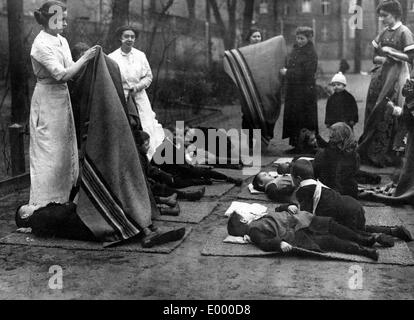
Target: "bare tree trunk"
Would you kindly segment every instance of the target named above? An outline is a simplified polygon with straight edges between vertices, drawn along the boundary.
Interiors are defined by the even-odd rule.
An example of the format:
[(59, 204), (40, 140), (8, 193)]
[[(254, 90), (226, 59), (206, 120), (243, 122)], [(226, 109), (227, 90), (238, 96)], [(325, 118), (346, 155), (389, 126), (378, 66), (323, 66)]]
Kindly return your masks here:
[(229, 18), (228, 37), (228, 48), (233, 48), (235, 47), (236, 33), (237, 25), (236, 16), (237, 0), (227, 0), (227, 5)]
[(23, 0), (7, 0), (8, 17), (9, 39), (9, 69), (12, 99), (11, 116), (11, 123), (22, 123), (27, 120), (28, 112), (28, 92), (27, 71), (25, 63), (25, 59), (21, 58), (26, 56), (23, 40), (24, 35), (23, 8)]
[[(281, 29), (280, 26), (281, 17), (279, 17), (279, 2), (278, 0), (274, 0), (273, 3), (273, 10), (274, 32), (276, 33), (278, 29)], [(282, 32), (282, 30), (280, 30), (280, 35)]]
[(23, 0), (7, 0), (9, 40), (9, 70), (12, 99), (11, 112), (11, 120), (12, 124), (9, 128), (10, 152), (11, 159), (12, 175), (14, 176), (25, 173), (24, 141), (23, 138), (23, 125), (26, 121), (28, 117), (28, 89), (27, 72), (25, 64), (26, 59), (21, 58), (26, 56), (23, 40), (24, 34), (24, 23)]
[[(362, 31), (360, 28), (356, 28), (355, 33), (355, 42), (354, 61), (354, 72), (356, 73), (360, 73), (361, 71), (362, 48)], [(357, 0), (356, 6), (362, 7), (362, 0)]]
[(186, 0), (187, 4), (188, 16), (188, 18), (192, 20), (196, 18), (195, 5), (195, 0)]
[(253, 19), (254, 9), (254, 0), (244, 0), (244, 4), (243, 21), (243, 40), (247, 39), (249, 31), (250, 30)]
[(158, 28), (161, 22), (166, 18), (167, 14), (167, 12), (169, 9), (173, 4), (175, 0), (169, 0), (163, 7), (160, 13), (158, 14), (158, 18), (153, 27), (147, 50), (147, 56), (151, 56), (152, 51), (155, 40), (157, 33)]
[(345, 55), (344, 50), (344, 34), (345, 30), (343, 30), (342, 8), (342, 0), (338, 0), (338, 5), (336, 17), (339, 29), (337, 30), (339, 31), (338, 34), (338, 59), (343, 59)]
[(222, 36), (224, 44), (225, 49), (230, 49), (234, 48), (235, 43), (236, 29), (236, 16), (237, 0), (227, 0), (227, 6), (229, 17), (229, 28), (227, 28), (221, 15), (221, 13), (216, 0), (208, 0), (211, 8), (213, 12), (216, 22), (222, 31)]
[[(377, 9), (380, 3), (380, 0), (374, 0), (375, 5), (375, 9), (376, 11), (376, 7)], [(377, 18), (376, 22), (377, 21), (376, 26), (377, 28), (376, 27), (377, 31), (377, 35), (380, 31), (379, 28), (379, 23), (378, 18)]]
[(407, 23), (408, 7), (408, 0), (399, 0), (401, 4), (402, 8), (402, 21), (404, 24)]
[(111, 52), (115, 49), (119, 47), (119, 38), (118, 40), (115, 33), (117, 29), (122, 26), (129, 23), (129, 0), (112, 0), (112, 18), (108, 33), (106, 39), (105, 44), (105, 48), (107, 52)]

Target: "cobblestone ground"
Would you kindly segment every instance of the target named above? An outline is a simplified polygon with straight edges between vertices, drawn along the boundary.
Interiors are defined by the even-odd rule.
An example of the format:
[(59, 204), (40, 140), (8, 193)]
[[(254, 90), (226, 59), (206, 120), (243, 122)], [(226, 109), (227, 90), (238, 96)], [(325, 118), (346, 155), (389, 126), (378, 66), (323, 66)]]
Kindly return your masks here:
[[(366, 264), (359, 264), (363, 272), (363, 285), (361, 290), (350, 290), (348, 283), (351, 276), (350, 270), (356, 264), (352, 263), (288, 257), (245, 258), (202, 257), (200, 252), (210, 233), (222, 220), (223, 212), (241, 189), (236, 187), (220, 199), (220, 205), (211, 215), (194, 228), (188, 239), (176, 250), (168, 255), (145, 254), (141, 253), (89, 252), (13, 246), (0, 246), (0, 299), (177, 299), (310, 299), (414, 299), (414, 267)], [(0, 198), (0, 238), (14, 231), (13, 213), (16, 207), (28, 201), (28, 189)], [(240, 109), (236, 107), (223, 107), (221, 116), (202, 124), (226, 128), (240, 128)], [(63, 270), (63, 290), (49, 290), (48, 282), (51, 276), (48, 271), (52, 265), (60, 265)], [(414, 233), (414, 214), (411, 207), (403, 207), (394, 209), (410, 231)], [(277, 153), (286, 147), (282, 141), (274, 144), (269, 153)], [(350, 81), (358, 89), (357, 78)], [(410, 249), (414, 254), (414, 244), (410, 244)], [(322, 115), (324, 102), (322, 101), (320, 110)], [(360, 88), (361, 94), (366, 91)], [(276, 131), (280, 133), (280, 125)], [(363, 109), (361, 100), (361, 115)]]

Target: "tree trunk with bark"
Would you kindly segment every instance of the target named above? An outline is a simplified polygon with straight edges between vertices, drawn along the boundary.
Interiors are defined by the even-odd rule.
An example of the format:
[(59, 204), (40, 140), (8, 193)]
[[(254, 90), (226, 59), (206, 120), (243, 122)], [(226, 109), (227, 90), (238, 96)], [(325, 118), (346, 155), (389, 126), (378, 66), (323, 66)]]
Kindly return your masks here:
[(195, 0), (186, 0), (187, 4), (188, 16), (188, 18), (192, 20), (196, 18), (195, 4)]
[(225, 50), (234, 48), (235, 44), (236, 32), (236, 16), (237, 0), (227, 0), (227, 7), (229, 19), (229, 25), (227, 28), (223, 19), (218, 5), (216, 0), (208, 0), (213, 13), (213, 14), (217, 24), (222, 31), (222, 36), (224, 44)]
[[(360, 73), (361, 71), (362, 48), (362, 29), (357, 27), (355, 31), (355, 41), (354, 60), (354, 72), (356, 73)], [(362, 7), (362, 0), (357, 0), (356, 5), (360, 7)]]
[(118, 28), (129, 23), (129, 8), (130, 0), (112, 0), (112, 18), (108, 33), (106, 39), (105, 44), (105, 48), (107, 52), (111, 52), (120, 46), (119, 38), (117, 38), (116, 31)]
[(344, 48), (344, 34), (345, 30), (343, 28), (342, 8), (342, 0), (339, 0), (338, 3), (337, 11), (336, 12), (336, 17), (338, 25), (338, 51), (338, 59), (343, 59), (345, 55)]
[(24, 146), (23, 131), (24, 125), (28, 118), (29, 105), (27, 71), (24, 58), (26, 54), (24, 46), (24, 21), (23, 0), (7, 0), (9, 43), (9, 68), (11, 92), (12, 97), (11, 114), (11, 121), (12, 125), (9, 128), (9, 134), (10, 152), (12, 175), (15, 176), (25, 173), (25, 163)]
[(23, 123), (27, 120), (29, 107), (28, 98), (28, 82), (27, 71), (25, 63), (26, 59), (22, 59), (27, 55), (24, 48), (24, 23), (23, 19), (24, 15), (23, 8), (23, 0), (7, 0), (8, 18), (9, 40), (9, 69), (12, 99), (11, 114), (11, 123)]
[(243, 22), (243, 38), (244, 42), (247, 39), (249, 31), (250, 31), (253, 19), (254, 9), (254, 5), (255, 1), (253, 0), (244, 0)]

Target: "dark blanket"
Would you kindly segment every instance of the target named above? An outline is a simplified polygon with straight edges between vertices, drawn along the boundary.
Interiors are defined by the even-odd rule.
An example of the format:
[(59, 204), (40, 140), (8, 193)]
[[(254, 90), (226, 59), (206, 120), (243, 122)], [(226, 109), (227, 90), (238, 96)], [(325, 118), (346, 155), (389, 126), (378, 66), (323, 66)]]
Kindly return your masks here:
[(115, 62), (105, 56), (101, 49), (98, 49), (96, 58), (89, 63), (79, 82), (78, 91), (74, 93), (78, 96), (80, 105), (81, 165), (81, 187), (78, 206), (78, 214), (82, 221), (94, 234), (100, 241), (112, 243), (129, 239), (139, 234), (143, 228), (151, 226), (151, 217), (157, 214), (156, 210), (151, 201), (149, 192), (126, 113), (125, 102), (119, 92), (119, 83), (113, 79), (119, 79), (119, 69), (114, 66)]

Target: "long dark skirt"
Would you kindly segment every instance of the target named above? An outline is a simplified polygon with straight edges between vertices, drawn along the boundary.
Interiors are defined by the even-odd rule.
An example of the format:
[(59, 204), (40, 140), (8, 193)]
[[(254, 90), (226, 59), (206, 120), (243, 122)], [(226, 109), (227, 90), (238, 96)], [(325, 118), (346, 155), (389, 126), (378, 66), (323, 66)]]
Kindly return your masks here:
[(405, 128), (391, 113), (387, 111), (387, 98), (391, 100), (396, 104), (402, 107), (404, 102), (401, 92), (402, 87), (409, 76), (408, 71), (408, 66), (404, 63), (387, 63), (377, 69), (373, 74), (368, 92), (365, 117), (365, 126), (363, 136), (360, 138), (358, 151), (361, 157), (361, 162), (379, 167), (391, 166), (395, 165), (395, 157), (393, 151), (402, 146), (402, 141), (405, 134)]
[(318, 134), (318, 117), (317, 94), (315, 85), (288, 85), (286, 92), (285, 108), (284, 112), (283, 139), (289, 138), (292, 146), (296, 145), (300, 131), (305, 128)]

